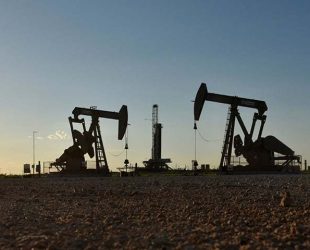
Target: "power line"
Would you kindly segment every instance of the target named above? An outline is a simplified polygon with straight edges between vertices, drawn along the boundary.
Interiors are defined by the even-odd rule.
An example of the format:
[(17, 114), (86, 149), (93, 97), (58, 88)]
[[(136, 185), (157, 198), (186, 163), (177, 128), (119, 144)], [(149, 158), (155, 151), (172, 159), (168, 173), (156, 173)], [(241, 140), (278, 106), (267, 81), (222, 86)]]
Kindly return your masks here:
[(209, 142), (210, 140), (207, 139), (203, 136), (202, 135), (199, 130), (197, 127), (197, 129), (198, 133), (201, 139), (205, 141), (205, 142)]
[(124, 153), (125, 149), (122, 149), (124, 150), (120, 152), (122, 153), (117, 154), (113, 154), (109, 152), (109, 154), (115, 157), (118, 157)]
[(201, 139), (205, 141), (206, 142), (219, 141), (219, 139), (210, 140), (205, 138), (201, 133), (197, 127), (197, 129), (198, 133)]

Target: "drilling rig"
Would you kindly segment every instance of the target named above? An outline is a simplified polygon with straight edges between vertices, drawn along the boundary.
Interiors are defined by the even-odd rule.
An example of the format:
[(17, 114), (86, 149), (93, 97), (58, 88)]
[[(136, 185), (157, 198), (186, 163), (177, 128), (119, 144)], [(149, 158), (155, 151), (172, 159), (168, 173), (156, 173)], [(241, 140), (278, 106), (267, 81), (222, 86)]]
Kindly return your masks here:
[[(64, 151), (64, 153), (53, 163), (51, 165), (56, 167), (59, 171), (67, 173), (77, 173), (86, 172), (87, 168), (86, 167), (84, 154), (88, 154), (91, 159), (95, 156), (96, 162), (96, 173), (104, 175), (109, 175), (109, 168), (103, 144), (99, 123), (99, 118), (104, 118), (117, 120), (119, 121), (118, 132), (118, 139), (122, 140), (127, 128), (128, 120), (128, 115), (127, 106), (123, 105), (118, 113), (109, 111), (99, 110), (95, 107), (87, 108), (83, 108), (77, 107), (72, 111), (73, 117), (68, 117), (69, 121), (73, 140), (73, 145)], [(79, 118), (82, 115), (91, 117), (91, 123), (87, 131), (84, 118)], [(82, 124), (83, 131), (82, 133), (74, 128), (74, 124)]]
[[(207, 85), (202, 83), (196, 95), (194, 106), (194, 116), (195, 124), (199, 120), (203, 107), (205, 101), (217, 102), (218, 103), (228, 104), (229, 106), (220, 162), (219, 169), (223, 171), (226, 171), (234, 168), (232, 161), (232, 150), (234, 146), (235, 157), (236, 155), (238, 157), (242, 155), (246, 160), (248, 164), (248, 170), (267, 170), (282, 171), (290, 168), (296, 168), (296, 163), (300, 165), (301, 158), (291, 149), (275, 137), (270, 135), (265, 137), (262, 137), (263, 128), (266, 121), (266, 117), (265, 113), (268, 109), (266, 103), (260, 100), (250, 99), (212, 93), (208, 92)], [(250, 130), (247, 129), (243, 121), (239, 112), (239, 107), (245, 107), (255, 109), (258, 111), (254, 113), (252, 124)], [(244, 135), (244, 141), (239, 134), (235, 135), (234, 136), (235, 124), (236, 119), (237, 120)], [(258, 134), (256, 139), (252, 139), (257, 121), (260, 122)]]
[(171, 159), (168, 158), (164, 159), (161, 158), (161, 145), (162, 139), (161, 141), (162, 135), (161, 131), (162, 127), (162, 124), (158, 122), (158, 105), (154, 103), (152, 111), (152, 158), (147, 161), (143, 161), (143, 163), (148, 170), (157, 171), (168, 170), (169, 168), (168, 163), (171, 163)]

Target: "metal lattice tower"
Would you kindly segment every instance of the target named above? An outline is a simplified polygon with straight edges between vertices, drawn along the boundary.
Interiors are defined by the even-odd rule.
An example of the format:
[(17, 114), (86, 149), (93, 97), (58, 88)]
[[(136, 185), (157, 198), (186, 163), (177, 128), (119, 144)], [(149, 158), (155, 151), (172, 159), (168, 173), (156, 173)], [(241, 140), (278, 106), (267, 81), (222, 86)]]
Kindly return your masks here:
[(169, 166), (168, 167), (167, 163), (171, 163), (171, 160), (168, 158), (162, 159), (161, 156), (161, 150), (162, 124), (158, 122), (158, 105), (154, 103), (152, 110), (152, 152), (151, 159), (148, 160), (143, 162), (146, 167), (147, 168), (155, 171), (159, 171), (168, 170)]
[(152, 114), (152, 159), (156, 159), (156, 143), (156, 129), (158, 122), (158, 105), (156, 104), (153, 105)]

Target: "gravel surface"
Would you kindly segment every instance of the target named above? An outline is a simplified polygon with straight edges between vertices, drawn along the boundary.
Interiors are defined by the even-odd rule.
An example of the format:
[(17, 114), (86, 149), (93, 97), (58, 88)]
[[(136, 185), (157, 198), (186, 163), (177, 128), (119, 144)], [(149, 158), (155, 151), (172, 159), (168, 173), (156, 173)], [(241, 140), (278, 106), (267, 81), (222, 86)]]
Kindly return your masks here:
[(152, 249), (310, 249), (310, 175), (268, 175), (245, 176), (179, 176), (110, 178), (88, 177), (64, 177), (21, 179), (0, 179), (0, 249)]

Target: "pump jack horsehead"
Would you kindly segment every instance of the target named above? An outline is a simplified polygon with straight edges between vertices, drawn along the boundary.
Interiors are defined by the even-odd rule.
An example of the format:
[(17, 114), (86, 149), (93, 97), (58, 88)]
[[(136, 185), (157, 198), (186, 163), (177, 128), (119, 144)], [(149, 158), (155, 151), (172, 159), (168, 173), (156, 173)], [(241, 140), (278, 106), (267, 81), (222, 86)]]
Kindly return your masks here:
[[(235, 96), (230, 96), (212, 93), (208, 92), (207, 85), (202, 83), (196, 95), (194, 106), (194, 117), (195, 121), (199, 121), (205, 100), (206, 101), (216, 102), (230, 105), (229, 107), (221, 158), (219, 169), (225, 171), (233, 167), (231, 163), (232, 150), (232, 146), (234, 146), (235, 154), (237, 157), (242, 155), (248, 163), (249, 170), (263, 170), (284, 171), (294, 167), (295, 161), (300, 162), (300, 156), (295, 155), (293, 150), (291, 149), (275, 137), (270, 135), (265, 137), (261, 137), (266, 119), (265, 113), (268, 109), (266, 104), (264, 101), (252, 99), (242, 98)], [(250, 131), (247, 130), (238, 110), (239, 107), (244, 107), (256, 109), (258, 112), (254, 113), (253, 119)], [(240, 135), (234, 135), (235, 122), (236, 118), (244, 135), (244, 143), (242, 140)], [(253, 139), (253, 135), (257, 121), (260, 121), (260, 127), (256, 140)]]
[[(69, 117), (69, 121), (73, 140), (73, 145), (64, 151), (64, 153), (51, 165), (56, 167), (59, 171), (73, 173), (85, 172), (86, 168), (84, 155), (88, 154), (90, 158), (96, 157), (96, 172), (105, 175), (109, 175), (109, 168), (103, 144), (99, 123), (99, 118), (115, 119), (119, 121), (118, 132), (118, 139), (121, 140), (124, 136), (127, 128), (128, 120), (128, 115), (127, 106), (123, 105), (118, 113), (117, 112), (113, 112), (101, 110), (97, 110), (96, 107), (84, 108), (76, 107), (72, 112), (74, 117)], [(91, 123), (89, 128), (87, 131), (84, 118), (79, 118), (80, 115), (89, 116), (91, 117)], [(74, 123), (82, 124), (83, 132), (81, 132), (73, 128)], [(95, 148), (92, 147), (94, 143)]]

